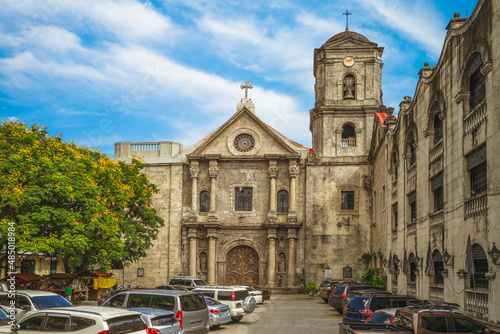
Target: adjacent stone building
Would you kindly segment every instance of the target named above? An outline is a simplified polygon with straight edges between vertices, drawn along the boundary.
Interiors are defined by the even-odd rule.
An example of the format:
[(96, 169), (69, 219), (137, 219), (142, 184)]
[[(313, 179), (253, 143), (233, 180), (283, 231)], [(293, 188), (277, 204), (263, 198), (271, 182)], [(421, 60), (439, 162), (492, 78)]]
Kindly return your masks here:
[[(480, 0), (470, 18), (455, 17), (450, 21), (441, 57), (436, 65), (422, 67), (414, 98), (405, 97), (396, 119), (394, 109), (383, 106), (381, 81), (383, 48), (357, 33), (347, 30), (334, 36), (314, 52), (315, 103), (309, 117), (314, 147), (307, 148), (290, 140), (260, 120), (258, 110), (246, 94), (231, 118), (195, 145), (185, 148), (181, 144), (170, 142), (115, 144), (115, 158), (128, 162), (135, 155), (142, 156), (147, 164), (145, 171), (160, 190), (153, 203), (166, 223), (148, 256), (124, 270), (126, 284), (148, 286), (164, 284), (174, 275), (188, 275), (205, 278), (209, 284), (256, 284), (284, 290), (294, 290), (308, 282), (320, 283), (326, 276), (358, 279), (369, 266), (387, 278), (389, 290), (425, 299), (439, 299), (460, 304), (465, 311), (486, 320), (500, 323), (500, 285), (496, 279), (497, 266), (493, 261), (494, 242), (500, 242), (499, 206), (500, 172), (500, 146), (499, 83), (500, 4), (492, 0)], [(475, 274), (468, 277), (472, 267), (466, 263), (475, 264)], [(116, 270), (117, 281), (121, 281), (121, 270)], [(247, 82), (242, 88), (251, 89)]]

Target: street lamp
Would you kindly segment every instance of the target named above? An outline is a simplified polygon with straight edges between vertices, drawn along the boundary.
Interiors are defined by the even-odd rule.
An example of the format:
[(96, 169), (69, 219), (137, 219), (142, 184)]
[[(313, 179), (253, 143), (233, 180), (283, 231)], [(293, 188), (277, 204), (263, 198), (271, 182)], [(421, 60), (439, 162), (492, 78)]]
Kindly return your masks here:
[(394, 258), (394, 262), (395, 266), (398, 266), (400, 262), (399, 258), (396, 256)]
[(448, 253), (446, 247), (442, 256), (444, 261), (444, 264), (448, 266), (448, 263), (451, 257), (452, 256)]
[(494, 264), (498, 264), (497, 262), (500, 256), (500, 250), (497, 249), (495, 245), (495, 242), (493, 242), (493, 246), (492, 247), (488, 252), (488, 254), (492, 260)]

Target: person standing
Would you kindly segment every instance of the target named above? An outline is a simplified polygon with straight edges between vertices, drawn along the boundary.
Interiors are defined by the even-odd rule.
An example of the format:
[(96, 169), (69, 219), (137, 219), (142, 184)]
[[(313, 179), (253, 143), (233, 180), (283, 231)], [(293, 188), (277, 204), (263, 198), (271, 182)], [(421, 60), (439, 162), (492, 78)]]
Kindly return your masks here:
[(70, 302), (71, 302), (72, 286), (70, 283), (65, 289), (65, 293), (66, 299)]

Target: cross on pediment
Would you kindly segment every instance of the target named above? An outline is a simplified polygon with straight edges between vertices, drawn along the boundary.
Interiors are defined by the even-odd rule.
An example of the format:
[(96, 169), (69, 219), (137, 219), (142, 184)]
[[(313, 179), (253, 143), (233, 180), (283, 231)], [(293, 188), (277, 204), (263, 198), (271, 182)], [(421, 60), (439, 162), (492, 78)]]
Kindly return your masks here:
[(253, 87), (252, 85), (248, 85), (249, 81), (247, 79), (245, 82), (245, 85), (241, 85), (240, 87), (241, 89), (245, 89), (245, 98), (249, 97), (248, 96), (248, 89), (252, 89)]
[(345, 14), (344, 12), (343, 15), (346, 15), (346, 31), (348, 28), (348, 16), (353, 14), (348, 12), (350, 11), (346, 10)]

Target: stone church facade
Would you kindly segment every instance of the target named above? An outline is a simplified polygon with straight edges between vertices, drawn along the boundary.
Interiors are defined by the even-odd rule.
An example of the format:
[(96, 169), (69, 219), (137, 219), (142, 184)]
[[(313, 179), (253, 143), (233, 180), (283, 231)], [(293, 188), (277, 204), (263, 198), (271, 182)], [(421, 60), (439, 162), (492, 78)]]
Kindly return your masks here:
[[(159, 188), (154, 204), (165, 224), (148, 256), (124, 270), (124, 283), (130, 285), (153, 286), (167, 283), (171, 276), (186, 275), (203, 278), (210, 284), (254, 284), (291, 291), (310, 282), (320, 283), (325, 277), (358, 279), (369, 266), (387, 278), (389, 290), (426, 299), (440, 299), (460, 304), (465, 311), (489, 321), (500, 322), (500, 285), (496, 279), (497, 266), (492, 259), (493, 241), (500, 244), (499, 205), (500, 125), (498, 89), (500, 80), (499, 73), (500, 7), (497, 1), (481, 0), (467, 20), (456, 17), (450, 21), (441, 57), (434, 67), (422, 67), (414, 98), (404, 97), (396, 119), (393, 108), (382, 106), (382, 48), (358, 33), (347, 30), (334, 36), (314, 52), (315, 103), (309, 117), (314, 147), (307, 148), (285, 137), (258, 118), (258, 109), (245, 94), (232, 117), (195, 145), (185, 148), (178, 142), (137, 143), (123, 142), (115, 144), (115, 159), (130, 161), (135, 154), (146, 160), (145, 172)], [(472, 262), (476, 264), (476, 275), (467, 276), (467, 244), (473, 251)], [(117, 281), (122, 282), (122, 270), (115, 270)]]

